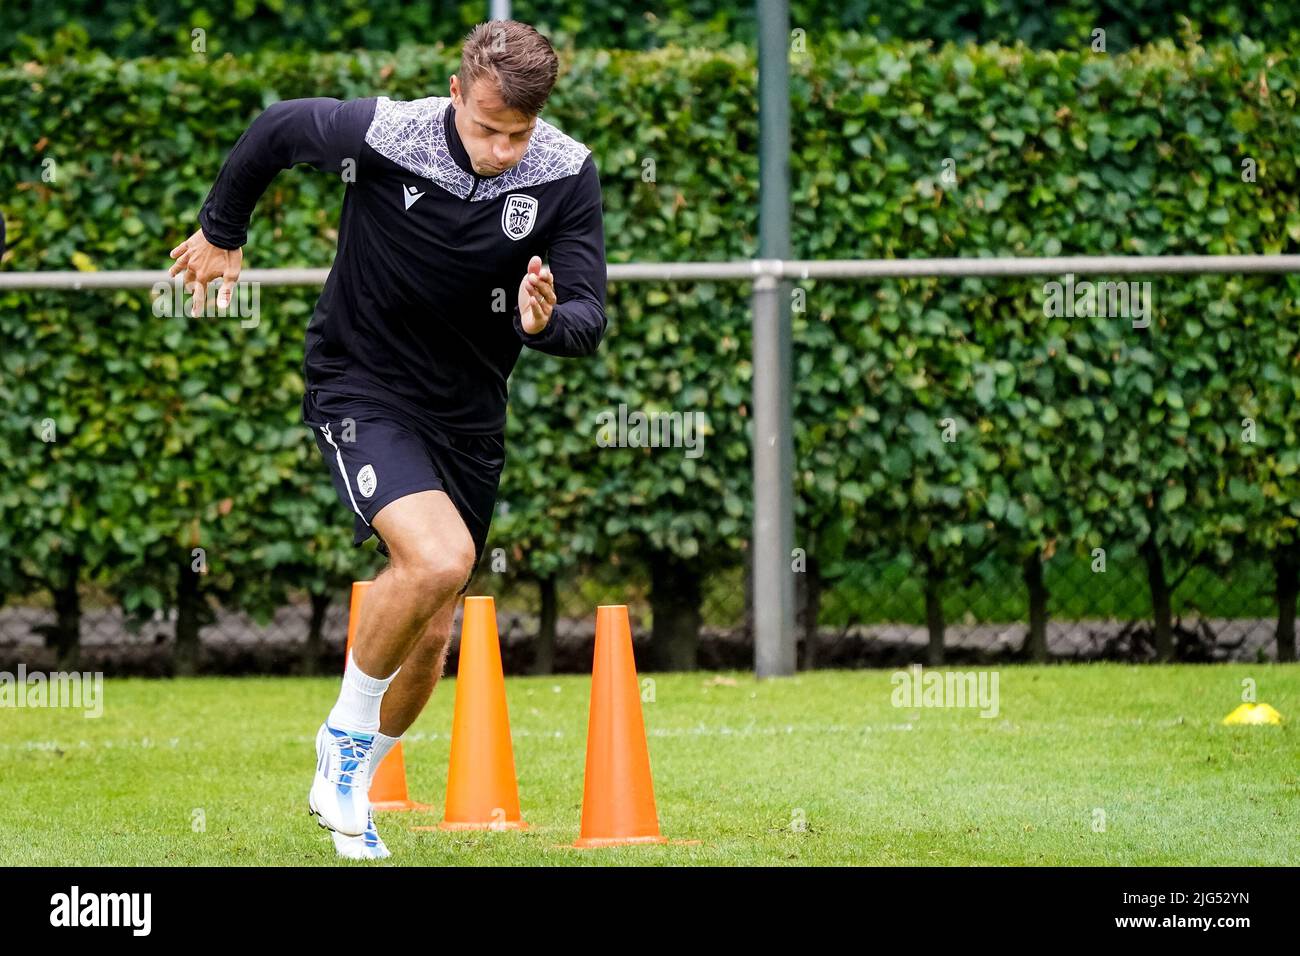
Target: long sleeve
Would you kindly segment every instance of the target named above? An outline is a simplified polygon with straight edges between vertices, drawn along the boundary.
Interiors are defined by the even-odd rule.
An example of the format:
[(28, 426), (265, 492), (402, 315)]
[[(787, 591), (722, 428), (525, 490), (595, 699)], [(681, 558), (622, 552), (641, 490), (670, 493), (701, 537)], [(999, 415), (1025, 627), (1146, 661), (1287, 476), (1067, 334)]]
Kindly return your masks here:
[(341, 172), (347, 161), (359, 162), (365, 134), (375, 110), (375, 98), (346, 101), (323, 97), (281, 101), (270, 106), (248, 127), (228, 156), (213, 187), (199, 212), (199, 222), (208, 241), (223, 249), (241, 248), (247, 241), (248, 224), (257, 201), (280, 170), (305, 162), (323, 171)]
[(548, 265), (554, 277), (557, 303), (546, 327), (535, 336), (524, 332), (517, 305), (512, 313), (515, 329), (523, 343), (533, 349), (553, 355), (572, 357), (591, 355), (597, 350), (607, 326), (605, 307), (607, 277), (600, 182), (593, 157), (589, 154), (578, 174), (575, 186), (568, 199), (561, 223), (553, 235), (547, 254)]

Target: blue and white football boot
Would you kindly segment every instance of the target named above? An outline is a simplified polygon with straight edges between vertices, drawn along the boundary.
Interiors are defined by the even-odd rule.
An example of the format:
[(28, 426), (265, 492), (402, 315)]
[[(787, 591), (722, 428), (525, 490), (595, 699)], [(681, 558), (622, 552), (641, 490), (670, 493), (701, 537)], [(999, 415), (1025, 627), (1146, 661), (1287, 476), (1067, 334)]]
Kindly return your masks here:
[(392, 855), (377, 833), (373, 819), (373, 810), (368, 815), (366, 830), (361, 836), (346, 836), (336, 831), (331, 833), (338, 856), (342, 858), (356, 860), (385, 859)]
[(322, 723), (316, 738), (317, 763), (315, 775), (309, 794), (309, 808), (320, 826), (346, 836), (359, 837), (365, 833), (370, 818), (368, 792), (373, 734), (348, 733)]

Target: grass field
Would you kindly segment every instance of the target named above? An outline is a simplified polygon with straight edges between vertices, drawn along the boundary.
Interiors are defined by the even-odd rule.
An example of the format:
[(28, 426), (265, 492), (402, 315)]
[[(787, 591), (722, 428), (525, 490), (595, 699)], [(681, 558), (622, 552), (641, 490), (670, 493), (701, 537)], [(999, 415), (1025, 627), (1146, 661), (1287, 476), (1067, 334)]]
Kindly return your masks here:
[[(434, 806), (428, 813), (381, 813), (378, 823), (394, 859), (341, 865), (446, 864), (895, 864), (1300, 865), (1300, 665), (1147, 666), (1002, 667), (999, 716), (983, 719), (976, 710), (893, 708), (889, 671), (821, 672), (761, 683), (746, 674), (655, 675), (654, 701), (644, 704), (661, 826), (672, 845), (589, 851), (568, 850), (578, 831), (588, 702), (588, 678), (510, 678), (508, 688), (525, 832), (455, 834), (409, 830), (441, 819), (454, 688), (448, 679), (407, 737), (406, 754), (412, 796)], [(0, 864), (51, 865), (336, 865), (330, 838), (309, 819), (304, 802), (314, 762), (313, 735), (337, 690), (336, 679), (205, 678), (185, 680), (108, 680), (103, 717), (88, 720), (75, 710), (0, 709)], [(1281, 726), (1229, 728), (1219, 722), (1239, 701), (1241, 680), (1248, 677), (1289, 722)]]

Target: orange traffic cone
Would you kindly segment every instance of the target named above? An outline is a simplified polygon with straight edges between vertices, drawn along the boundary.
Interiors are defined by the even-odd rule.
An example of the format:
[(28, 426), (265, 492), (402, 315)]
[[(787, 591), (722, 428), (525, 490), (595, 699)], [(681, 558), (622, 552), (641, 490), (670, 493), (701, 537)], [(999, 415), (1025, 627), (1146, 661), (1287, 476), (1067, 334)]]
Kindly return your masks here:
[(597, 616), (581, 831), (575, 847), (587, 848), (625, 844), (668, 842), (660, 834), (634, 657), (627, 606), (599, 606)]
[(445, 812), (441, 830), (524, 829), (527, 825), (521, 818), (494, 601), (491, 596), (469, 596), (464, 603)]
[[(402, 746), (400, 740), (391, 749), (373, 775), (370, 793), (370, 801), (373, 808), (380, 811), (401, 810), (423, 810), (430, 809), (429, 805), (417, 803), (409, 799)], [(367, 581), (355, 581), (352, 587), (347, 643), (345, 654), (351, 650), (360, 617), (360, 607), (366, 591), (373, 582)]]

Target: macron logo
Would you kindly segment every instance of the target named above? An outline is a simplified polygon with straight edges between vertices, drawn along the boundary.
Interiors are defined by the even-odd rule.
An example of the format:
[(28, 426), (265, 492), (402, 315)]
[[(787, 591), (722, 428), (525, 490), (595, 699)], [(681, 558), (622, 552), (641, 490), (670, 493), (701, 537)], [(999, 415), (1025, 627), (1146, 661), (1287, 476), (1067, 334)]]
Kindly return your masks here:
[(405, 209), (408, 210), (426, 193), (416, 191), (415, 187), (407, 186), (404, 185), (404, 197)]

